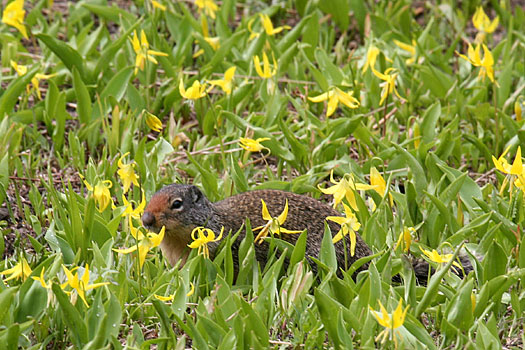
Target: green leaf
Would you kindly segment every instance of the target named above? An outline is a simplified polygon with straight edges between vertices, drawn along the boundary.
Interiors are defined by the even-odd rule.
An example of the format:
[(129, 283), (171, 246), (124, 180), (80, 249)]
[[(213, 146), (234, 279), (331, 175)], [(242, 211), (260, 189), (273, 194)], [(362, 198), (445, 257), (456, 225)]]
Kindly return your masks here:
[(91, 79), (86, 75), (84, 64), (85, 61), (81, 55), (74, 49), (70, 45), (51, 36), (44, 33), (40, 33), (35, 35), (38, 39), (42, 41), (64, 64), (70, 72), (73, 72), (73, 66), (77, 69), (82, 79), (86, 83), (90, 83)]
[(425, 112), (423, 116), (423, 120), (420, 128), (422, 136), (422, 142), (429, 143), (435, 140), (436, 134), (436, 125), (438, 120), (441, 115), (441, 105), (439, 101), (430, 106)]
[[(71, 339), (74, 345), (78, 348), (82, 348), (88, 341), (88, 337), (87, 328), (78, 310), (70, 303), (69, 298), (62, 290), (58, 284), (54, 283), (52, 285), (52, 290), (56, 297), (62, 311), (64, 323), (67, 325), (70, 332)], [(81, 302), (80, 297), (78, 302)]]
[[(10, 310), (13, 299), (14, 296), (17, 291), (17, 288), (6, 288), (0, 292), (0, 310), (6, 310), (4, 311)], [(9, 326), (4, 321), (9, 313), (5, 312), (4, 312), (0, 314), (0, 324), (5, 326)]]
[(319, 8), (324, 12), (331, 15), (335, 22), (340, 27), (341, 31), (345, 32), (349, 25), (349, 18), (350, 18), (349, 14), (350, 10), (349, 5), (349, 0), (331, 0), (329, 1), (320, 1), (318, 4)]
[(100, 103), (95, 103), (93, 114), (93, 119), (98, 119), (111, 110), (111, 106), (109, 102), (109, 97), (112, 97), (119, 101), (122, 99), (127, 89), (130, 80), (133, 74), (133, 67), (127, 67), (122, 69), (117, 73), (111, 79), (104, 88), (100, 95), (99, 99)]
[(40, 66), (37, 64), (30, 70), (25, 74), (16, 78), (8, 85), (6, 89), (0, 97), (0, 121), (4, 119), (5, 114), (9, 114), (12, 113), (14, 107), (18, 101), (19, 97), (23, 92), (31, 81), (31, 80), (40, 69)]
[(132, 14), (114, 5), (110, 7), (110, 6), (99, 5), (95, 4), (87, 3), (82, 3), (81, 6), (87, 9), (93, 13), (105, 19), (116, 23), (120, 23), (120, 18), (123, 17), (127, 20), (131, 22), (137, 18)]
[(87, 125), (91, 119), (92, 112), (90, 95), (76, 67), (73, 67), (73, 85), (77, 99), (77, 111), (79, 118), (80, 123)]
[(325, 221), (325, 226), (324, 235), (321, 243), (321, 247), (319, 255), (319, 260), (323, 263), (329, 268), (331, 272), (335, 273), (337, 270), (337, 260), (335, 252), (335, 248), (333, 242), (332, 234), (329, 227)]

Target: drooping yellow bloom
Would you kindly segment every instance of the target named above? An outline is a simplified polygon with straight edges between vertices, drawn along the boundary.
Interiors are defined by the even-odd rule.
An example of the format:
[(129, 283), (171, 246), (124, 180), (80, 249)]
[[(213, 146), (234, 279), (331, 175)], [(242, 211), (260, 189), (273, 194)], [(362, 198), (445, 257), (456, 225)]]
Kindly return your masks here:
[(207, 81), (210, 85), (210, 89), (214, 86), (220, 86), (223, 91), (228, 95), (231, 93), (232, 89), (232, 83), (234, 76), (236, 68), (237, 67), (233, 66), (226, 70), (224, 74), (224, 78), (215, 80)]
[[(159, 300), (164, 301), (173, 301), (175, 294), (173, 294), (166, 296), (160, 296), (156, 294), (154, 294), (154, 297)], [(190, 283), (190, 291), (185, 295), (188, 297), (194, 294), (195, 288), (194, 284), (191, 281)]]
[(509, 146), (497, 160), (493, 155), (492, 159), (497, 169), (502, 172), (509, 175), (522, 175), (524, 170), (521, 155), (521, 146), (518, 146), (517, 152), (514, 161), (512, 165), (509, 164), (505, 158), (505, 156), (511, 147)]
[[(75, 269), (70, 270), (64, 265), (62, 265), (64, 271), (66, 275), (67, 282), (62, 285), (62, 289), (66, 288), (68, 285), (76, 291), (78, 295), (83, 301), (88, 308), (89, 306), (85, 297), (85, 292), (91, 289), (94, 289), (109, 284), (109, 282), (96, 283), (90, 285), (89, 283), (90, 275), (89, 270), (89, 266), (87, 263), (83, 275), (79, 279), (78, 271), (78, 267), (73, 268)], [(73, 276), (73, 271), (77, 270), (77, 271)]]
[(325, 189), (324, 189), (319, 186), (318, 187), (323, 193), (333, 195), (334, 197), (334, 209), (345, 197), (354, 211), (358, 211), (357, 205), (354, 192), (358, 190), (366, 190), (375, 189), (375, 186), (373, 186), (355, 182), (353, 176), (350, 174), (345, 174), (342, 179), (338, 182), (334, 180), (333, 175), (333, 169), (330, 175), (330, 182), (335, 185)]
[(149, 44), (146, 36), (144, 30), (141, 30), (140, 41), (137, 33), (135, 29), (133, 36), (130, 39), (133, 49), (136, 54), (135, 68), (134, 73), (136, 75), (139, 69), (144, 71), (144, 66), (146, 59), (155, 64), (159, 64), (158, 63), (154, 56), (168, 56), (167, 54), (162, 52), (151, 50), (149, 48)]
[[(373, 186), (375, 191), (381, 195), (383, 198), (387, 193), (388, 189), (386, 185), (386, 181), (384, 179), (374, 166), (370, 170), (370, 180), (371, 186)], [(389, 197), (390, 205), (391, 207), (393, 204), (393, 199), (392, 194), (389, 193)]]
[[(219, 49), (220, 45), (220, 41), (219, 37), (210, 37), (209, 34), (208, 26), (206, 17), (203, 16), (201, 19), (202, 34), (205, 41), (211, 46), (213, 50), (217, 51)], [(193, 58), (197, 58), (198, 57), (204, 53), (204, 49), (201, 48), (201, 49), (196, 52), (193, 56)]]
[(265, 14), (260, 14), (261, 21), (264, 29), (267, 35), (272, 36), (280, 32), (285, 29), (291, 29), (291, 27), (287, 25), (274, 28), (274, 27), (271, 20), (269, 16)]
[(85, 185), (88, 190), (93, 193), (93, 196), (98, 207), (99, 212), (103, 212), (110, 203), (113, 204), (113, 203), (109, 189), (112, 187), (112, 183), (110, 180), (98, 181), (94, 187), (85, 180), (84, 176), (79, 174)]
[[(478, 76), (483, 82), (486, 75), (491, 80), (494, 84), (494, 69), (493, 71), (494, 60), (492, 54), (485, 44), (477, 45), (475, 50), (470, 43), (468, 46), (468, 57), (463, 55), (456, 51), (456, 53), (462, 58), (466, 60), (473, 65), (480, 68)], [(483, 46), (484, 56), (481, 60), (480, 51), (481, 46)]]
[[(28, 95), (31, 91), (31, 85), (32, 85), (33, 90), (35, 90), (39, 99), (42, 99), (41, 94), (39, 88), (39, 81), (45, 79), (49, 79), (57, 75), (56, 73), (47, 75), (38, 73), (31, 79), (31, 84), (26, 86)], [(10, 63), (13, 68), (17, 73), (20, 77), (26, 74), (28, 70), (27, 66), (17, 64), (16, 62), (11, 60)]]
[(215, 12), (218, 11), (218, 7), (213, 0), (195, 0), (195, 4), (196, 4), (200, 12), (204, 11), (205, 14), (215, 20), (216, 16)]
[(127, 164), (122, 161), (130, 152), (127, 152), (119, 158), (118, 162), (118, 166), (119, 170), (117, 172), (123, 183), (123, 193), (127, 193), (131, 185), (139, 186), (138, 180), (139, 176), (136, 174), (134, 169), (136, 165), (134, 162)]
[(124, 213), (123, 211), (122, 216), (129, 216), (133, 218), (138, 219), (141, 217), (143, 212), (146, 205), (144, 190), (142, 190), (142, 197), (141, 201), (138, 206), (134, 209), (133, 208), (131, 204), (127, 199), (124, 194), (122, 194), (122, 198), (125, 208)]
[(380, 50), (376, 47), (372, 45), (368, 49), (367, 53), (367, 57), (365, 63), (363, 67), (363, 73), (367, 71), (368, 69), (369, 68), (374, 69), (375, 64), (378, 54), (379, 56)]
[(181, 95), (182, 96), (187, 99), (195, 100), (200, 98), (206, 96), (206, 83), (202, 84), (197, 80), (194, 81), (191, 87), (186, 90), (184, 86), (183, 80), (181, 78), (179, 85), (179, 91)]
[(337, 223), (341, 226), (339, 231), (333, 238), (333, 243), (340, 241), (344, 236), (349, 235), (350, 239), (350, 243), (351, 256), (355, 256), (356, 238), (356, 232), (360, 229), (361, 225), (355, 215), (350, 208), (345, 204), (343, 204), (346, 217), (336, 216), (328, 216), (326, 219)]
[(43, 288), (50, 289), (52, 285), (49, 281), (47, 282), (45, 281), (44, 276), (45, 267), (42, 267), (41, 273), (39, 277), (33, 276), (31, 278), (39, 282)]
[(250, 152), (261, 152), (263, 149), (270, 150), (259, 143), (266, 141), (271, 139), (269, 138), (257, 138), (256, 140), (248, 138), (240, 138), (240, 146), (246, 150)]
[(166, 11), (166, 7), (167, 6), (163, 5), (157, 1), (153, 0), (151, 2), (154, 8), (157, 8), (161, 10), (162, 11)]
[(373, 70), (375, 76), (385, 81), (379, 85), (382, 87), (381, 98), (379, 105), (382, 105), (386, 98), (393, 93), (401, 99), (402, 99), (398, 92), (396, 88), (395, 83), (398, 73), (394, 73), (396, 69), (392, 68), (388, 68), (384, 73), (382, 73), (374, 69)]
[(13, 68), (17, 73), (20, 76), (22, 76), (26, 74), (28, 69), (27, 70), (27, 66), (23, 65), (20, 65), (15, 62), (16, 61), (11, 60), (10, 63)]
[(352, 96), (354, 91), (347, 93), (343, 91), (337, 87), (332, 87), (329, 91), (315, 97), (308, 97), (309, 100), (315, 103), (322, 102), (328, 100), (328, 103), (326, 115), (328, 117), (332, 115), (335, 111), (340, 101), (346, 106), (353, 109), (358, 108), (360, 104), (359, 100)]
[(478, 29), (480, 32), (476, 38), (476, 42), (480, 43), (484, 41), (485, 35), (494, 32), (498, 26), (499, 22), (499, 16), (496, 16), (492, 22), (489, 17), (488, 17), (481, 6), (479, 6), (473, 16), (472, 20), (474, 27)]
[(259, 76), (266, 79), (270, 78), (276, 74), (277, 73), (278, 65), (276, 60), (275, 57), (272, 52), (273, 65), (273, 69), (270, 69), (270, 65), (269, 60), (265, 52), (264, 51), (262, 56), (263, 64), (263, 69), (261, 69), (259, 57), (257, 55), (253, 57), (253, 59), (256, 71)]
[(416, 47), (417, 45), (415, 40), (412, 40), (412, 45), (407, 44), (399, 41), (394, 39), (394, 43), (403, 50), (409, 52), (411, 57), (406, 60), (406, 64), (409, 65), (414, 64), (416, 61)]
[(25, 11), (23, 8), (24, 4), (24, 0), (14, 0), (6, 6), (3, 12), (2, 18), (2, 22), (6, 24), (14, 27), (22, 34), (25, 39), (28, 39), (28, 35), (24, 22)]
[(397, 338), (396, 329), (402, 326), (406, 317), (409, 305), (403, 310), (402, 303), (402, 297), (399, 302), (397, 307), (392, 315), (390, 315), (380, 301), (378, 301), (380, 306), (380, 312), (374, 310), (370, 307), (372, 314), (376, 319), (379, 324), (385, 328), (378, 336), (376, 339), (376, 341), (382, 338), (382, 342), (385, 342), (387, 337), (391, 332), (394, 339), (395, 344), (397, 349)]
[(416, 231), (414, 227), (404, 227), (403, 232), (401, 232), (394, 248), (395, 251), (401, 244), (405, 248), (403, 249), (407, 254), (410, 250), (410, 247), (412, 242), (412, 238), (411, 233), (416, 234)]
[[(432, 261), (438, 263), (447, 263), (452, 259), (453, 255), (454, 254), (440, 254), (434, 249), (431, 251), (426, 250), (422, 248), (420, 248), (423, 253)], [(460, 268), (461, 268), (461, 266), (458, 262), (454, 261), (453, 264), (454, 265)]]
[(161, 132), (163, 127), (162, 128), (162, 123), (158, 117), (151, 113), (145, 110), (143, 112), (145, 116), (145, 121), (147, 126), (152, 130), (156, 132)]
[(132, 221), (130, 216), (129, 221), (130, 227), (130, 231), (132, 234), (139, 242), (131, 247), (126, 249), (112, 249), (116, 252), (123, 254), (128, 254), (133, 252), (138, 249), (139, 261), (140, 268), (142, 268), (149, 250), (160, 245), (164, 237), (165, 231), (164, 225), (158, 234), (152, 232), (148, 232), (145, 236), (138, 230), (133, 227)]
[(288, 210), (288, 200), (286, 199), (285, 205), (284, 209), (278, 217), (273, 217), (271, 216), (263, 199), (261, 199), (262, 205), (262, 218), (268, 222), (264, 225), (254, 228), (253, 231), (261, 230), (254, 240), (255, 242), (261, 244), (268, 235), (270, 233), (274, 235), (280, 235), (281, 233), (292, 234), (301, 233), (302, 231), (289, 230), (283, 227), (282, 226), (287, 218)]
[(505, 178), (500, 190), (500, 194), (502, 194), (508, 182), (510, 182), (510, 192), (512, 197), (513, 190), (513, 186), (515, 186), (522, 190), (522, 192), (525, 192), (525, 168), (524, 168), (521, 156), (521, 146), (518, 146), (516, 156), (512, 165), (508, 163), (505, 157), (510, 148), (510, 145), (497, 160), (493, 155), (492, 159), (497, 169), (507, 175)]
[(0, 272), (0, 275), (9, 275), (11, 276), (7, 278), (3, 281), (6, 282), (13, 279), (20, 279), (24, 281), (29, 277), (32, 272), (32, 271), (29, 265), (24, 257), (22, 257), (20, 262), (11, 268), (5, 270)]
[[(209, 258), (209, 252), (208, 243), (221, 241), (224, 230), (224, 227), (222, 227), (219, 235), (216, 239), (215, 234), (212, 229), (201, 227), (197, 227), (192, 231), (191, 236), (194, 241), (187, 246), (193, 249), (198, 248), (198, 254), (203, 254), (207, 258)], [(197, 236), (194, 235), (197, 234)]]
[(516, 121), (520, 122), (522, 119), (522, 109), (523, 111), (522, 105), (523, 101), (523, 97), (521, 97), (515, 102), (514, 106), (514, 110), (516, 119)]

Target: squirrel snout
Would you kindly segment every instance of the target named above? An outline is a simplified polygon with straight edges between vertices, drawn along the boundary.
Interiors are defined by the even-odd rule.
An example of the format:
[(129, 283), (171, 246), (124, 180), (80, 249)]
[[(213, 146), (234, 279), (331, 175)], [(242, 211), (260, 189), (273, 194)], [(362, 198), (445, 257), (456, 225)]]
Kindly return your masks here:
[(154, 225), (156, 220), (154, 215), (150, 212), (144, 212), (144, 213), (142, 216), (142, 221), (145, 227), (151, 227)]

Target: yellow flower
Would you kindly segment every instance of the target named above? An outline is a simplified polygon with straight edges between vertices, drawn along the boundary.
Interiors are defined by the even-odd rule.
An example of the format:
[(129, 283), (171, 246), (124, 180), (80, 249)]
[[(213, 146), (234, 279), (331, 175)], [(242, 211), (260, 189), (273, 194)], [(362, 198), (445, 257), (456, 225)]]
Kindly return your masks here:
[(139, 69), (144, 70), (145, 59), (155, 64), (158, 63), (154, 56), (168, 56), (167, 54), (162, 52), (151, 50), (149, 48), (149, 44), (146, 36), (144, 30), (141, 30), (140, 42), (137, 33), (135, 29), (133, 36), (130, 39), (133, 49), (136, 54), (135, 68), (134, 73), (136, 75)]
[(181, 95), (182, 96), (187, 99), (195, 100), (200, 98), (206, 96), (206, 83), (202, 84), (197, 80), (194, 81), (191, 87), (186, 90), (184, 86), (183, 80), (181, 78), (179, 86), (179, 91)]
[[(434, 249), (431, 251), (426, 250), (422, 248), (420, 248), (423, 253), (432, 261), (438, 263), (447, 263), (452, 259), (453, 255), (454, 254), (440, 254)], [(460, 268), (461, 268), (461, 266), (458, 262), (454, 261), (453, 264), (454, 265)]]
[(123, 191), (126, 194), (132, 184), (136, 185), (134, 186), (139, 186), (138, 179), (139, 176), (135, 173), (134, 168), (137, 165), (134, 163), (125, 164), (122, 160), (131, 152), (127, 152), (119, 158), (118, 163), (119, 170), (117, 172), (122, 181), (124, 186)]
[[(217, 51), (218, 50), (220, 46), (220, 42), (219, 37), (209, 37), (209, 32), (206, 17), (202, 17), (201, 19), (202, 33), (205, 41), (211, 46), (213, 50)], [(193, 59), (198, 57), (204, 53), (204, 49), (200, 49), (193, 55)]]
[(255, 38), (259, 37), (260, 33), (256, 32), (255, 33), (252, 29), (253, 22), (255, 21), (255, 17), (251, 19), (250, 19), (247, 25), (248, 30), (250, 34), (248, 41), (250, 41), (254, 39)]
[(32, 275), (32, 279), (36, 280), (36, 281), (40, 282), (40, 283), (43, 288), (50, 289), (52, 285), (51, 283), (45, 281), (44, 279), (44, 275), (45, 267), (42, 267), (41, 273), (39, 277), (33, 276)]
[(388, 68), (384, 73), (384, 74), (374, 69), (373, 70), (374, 74), (379, 78), (385, 81), (379, 85), (382, 87), (381, 99), (379, 105), (382, 105), (388, 96), (394, 93), (401, 99), (402, 98), (397, 91), (395, 85), (395, 81), (397, 77), (398, 73), (392, 73), (396, 70), (393, 68)]
[[(375, 191), (383, 197), (387, 194), (387, 190), (386, 182), (379, 172), (377, 170), (374, 166), (370, 170), (370, 182), (371, 186), (373, 186)], [(392, 194), (389, 193), (389, 197), (390, 205), (391, 207), (393, 204), (393, 199)]]
[(85, 298), (85, 292), (91, 289), (94, 289), (109, 284), (109, 282), (96, 283), (89, 285), (89, 266), (87, 263), (83, 274), (81, 278), (79, 278), (78, 271), (73, 275), (73, 271), (79, 269), (76, 267), (70, 271), (65, 265), (62, 265), (64, 271), (66, 275), (67, 282), (62, 285), (62, 290), (68, 285), (76, 291), (87, 307), (90, 307)]
[(376, 341), (382, 337), (382, 342), (384, 342), (391, 331), (397, 348), (397, 336), (395, 330), (403, 325), (409, 306), (409, 304), (403, 311), (402, 302), (402, 298), (401, 298), (396, 309), (392, 315), (390, 315), (380, 301), (378, 301), (380, 306), (380, 312), (374, 310), (370, 307), (372, 314), (376, 319), (379, 324), (385, 328), (378, 336), (376, 339)]
[(210, 89), (214, 86), (220, 86), (223, 91), (228, 95), (231, 93), (232, 89), (232, 83), (234, 76), (236, 68), (237, 67), (233, 66), (226, 70), (224, 74), (224, 78), (222, 79), (207, 81), (210, 85)]
[(262, 218), (268, 222), (264, 225), (254, 228), (253, 231), (261, 230), (255, 239), (255, 243), (261, 244), (264, 240), (263, 238), (267, 237), (269, 233), (276, 235), (280, 235), (281, 233), (292, 234), (300, 233), (303, 231), (297, 231), (285, 229), (284, 227), (281, 227), (284, 223), (287, 217), (288, 211), (288, 200), (286, 200), (284, 209), (278, 217), (273, 217), (271, 216), (263, 199), (261, 199), (262, 205)]
[(353, 97), (353, 91), (347, 93), (336, 87), (332, 87), (329, 91), (315, 97), (308, 97), (309, 100), (315, 103), (322, 102), (328, 100), (328, 105), (326, 115), (328, 117), (332, 115), (335, 111), (339, 103), (340, 102), (350, 108), (354, 109), (359, 107), (360, 103), (357, 99)]
[(205, 14), (213, 19), (217, 18), (215, 13), (218, 9), (218, 7), (213, 0), (195, 0), (195, 3), (199, 9), (199, 13), (203, 11), (203, 9)]
[(138, 240), (138, 243), (133, 246), (129, 248), (121, 249), (112, 249), (116, 252), (123, 254), (128, 254), (133, 252), (138, 249), (139, 258), (139, 262), (140, 268), (142, 268), (149, 250), (160, 245), (164, 237), (165, 231), (164, 225), (158, 234), (152, 232), (148, 232), (145, 236), (139, 231), (133, 227), (132, 221), (130, 216), (129, 221), (131, 234)]
[(151, 113), (145, 110), (143, 110), (143, 112), (145, 116), (146, 125), (152, 130), (156, 132), (161, 132), (162, 130), (162, 123), (158, 117)]
[(351, 256), (355, 256), (356, 238), (356, 231), (360, 229), (361, 225), (355, 215), (350, 208), (345, 204), (343, 204), (346, 217), (336, 216), (328, 216), (326, 219), (337, 223), (341, 226), (339, 231), (333, 238), (333, 243), (340, 241), (344, 236), (349, 235), (350, 237), (350, 243)]
[[(224, 231), (224, 227), (222, 227), (219, 236), (215, 239), (215, 233), (210, 229), (202, 227), (197, 227), (192, 231), (191, 236), (194, 241), (187, 246), (193, 249), (198, 248), (198, 254), (202, 253), (206, 258), (209, 258), (209, 252), (208, 243), (213, 242), (217, 242), (221, 240)], [(196, 238), (195, 233), (198, 233)]]
[(263, 69), (261, 69), (260, 62), (260, 60), (258, 56), (254, 56), (253, 59), (255, 67), (255, 69), (258, 75), (263, 78), (270, 78), (276, 74), (278, 66), (275, 57), (272, 51), (273, 65), (273, 69), (270, 69), (269, 59), (268, 58), (265, 52), (264, 51), (262, 56), (263, 64)]
[(10, 63), (13, 68), (17, 73), (20, 76), (22, 76), (26, 74), (28, 69), (27, 70), (27, 66), (23, 65), (18, 65), (15, 61), (11, 60)]
[(490, 34), (495, 31), (498, 26), (499, 22), (499, 16), (496, 16), (492, 22), (484, 11), (482, 7), (479, 6), (473, 16), (472, 20), (474, 27), (478, 29), (481, 32), (479, 37), (476, 38), (477, 42), (483, 42), (486, 33)]
[(503, 192), (508, 182), (510, 182), (510, 192), (512, 197), (513, 190), (513, 186), (516, 186), (522, 190), (522, 192), (525, 192), (525, 168), (524, 168), (521, 156), (521, 146), (518, 146), (516, 156), (512, 165), (510, 165), (504, 157), (511, 147), (509, 146), (497, 160), (493, 155), (492, 159), (497, 169), (507, 175), (505, 178), (500, 190), (500, 194)]
[[(160, 296), (156, 294), (154, 294), (154, 297), (159, 300), (164, 301), (173, 301), (175, 294), (173, 294), (166, 296)], [(188, 297), (194, 294), (195, 289), (194, 284), (190, 282), (190, 291), (185, 295)]]
[[(42, 99), (41, 94), (39, 88), (39, 81), (44, 79), (48, 79), (57, 75), (56, 73), (47, 75), (45, 74), (41, 74), (37, 73), (31, 80), (31, 81), (33, 88), (36, 92), (39, 99)], [(27, 72), (27, 66), (23, 65), (20, 65), (15, 62), (11, 60), (10, 63), (13, 68), (17, 73), (20, 76), (24, 76)], [(27, 85), (27, 93), (29, 94), (31, 90), (31, 85)]]
[(322, 189), (319, 185), (318, 187), (323, 193), (333, 195), (334, 197), (334, 209), (345, 197), (354, 211), (358, 211), (357, 205), (354, 192), (357, 190), (366, 190), (375, 189), (375, 186), (368, 185), (354, 182), (353, 176), (350, 174), (345, 174), (342, 179), (338, 182), (335, 181), (333, 177), (333, 169), (330, 175), (330, 182), (335, 185), (325, 189)]
[(394, 250), (398, 248), (401, 244), (402, 246), (403, 244), (404, 250), (407, 254), (410, 250), (411, 242), (412, 242), (412, 238), (411, 233), (416, 234), (416, 231), (414, 227), (404, 227), (403, 231), (399, 236), (399, 238), (395, 245)]
[(514, 110), (516, 118), (516, 122), (517, 120), (518, 122), (522, 120), (522, 107), (523, 97), (521, 97), (515, 102), (514, 106)]
[(113, 203), (109, 189), (112, 187), (112, 183), (110, 180), (98, 181), (94, 187), (85, 180), (84, 176), (79, 174), (89, 192), (93, 192), (93, 196), (98, 206), (99, 212), (103, 212), (110, 203), (113, 204)]
[(519, 145), (517, 151), (516, 156), (512, 165), (510, 165), (504, 157), (511, 147), (509, 146), (497, 160), (493, 155), (492, 159), (497, 169), (506, 174), (511, 175), (522, 175), (524, 170), (521, 155), (521, 148)]
[(410, 52), (410, 58), (406, 60), (406, 65), (410, 65), (416, 62), (416, 41), (412, 39), (412, 45), (406, 44), (397, 40), (394, 40), (394, 43), (403, 50), (408, 52), (409, 54)]
[(145, 195), (143, 189), (142, 191), (142, 197), (141, 201), (138, 206), (134, 209), (133, 208), (131, 204), (126, 198), (124, 194), (122, 194), (122, 198), (124, 205), (126, 209), (125, 210), (122, 214), (122, 216), (129, 216), (133, 218), (138, 219), (140, 218), (143, 212), (146, 205)]
[(13, 279), (20, 279), (24, 282), (28, 276), (29, 277), (32, 272), (32, 271), (29, 265), (24, 257), (22, 257), (20, 262), (11, 268), (5, 270), (0, 272), (1, 275), (12, 275), (4, 280), (4, 282), (6, 282)]
[(37, 95), (40, 100), (42, 99), (41, 93), (39, 89), (39, 81), (42, 80), (49, 79), (57, 75), (56, 73), (52, 74), (47, 74), (49, 75), (37, 73), (31, 80), (32, 86), (33, 84), (33, 89), (36, 91)]
[(379, 56), (380, 50), (376, 47), (372, 45), (368, 49), (367, 53), (367, 57), (365, 63), (363, 67), (363, 73), (367, 71), (368, 68), (374, 69), (375, 64), (378, 54)]
[(154, 8), (157, 8), (161, 10), (162, 11), (166, 11), (166, 6), (154, 0), (151, 1), (151, 2)]
[(421, 137), (420, 127), (418, 122), (415, 122), (413, 128), (414, 146), (417, 150), (418, 149), (421, 143)]
[(22, 34), (24, 38), (28, 39), (28, 36), (26, 28), (23, 23), (24, 23), (25, 10), (23, 8), (24, 4), (24, 0), (14, 0), (5, 7), (2, 18), (2, 22), (6, 24), (14, 27)]
[(267, 35), (272, 36), (280, 32), (285, 29), (291, 29), (291, 27), (286, 25), (275, 28), (274, 28), (270, 18), (268, 15), (264, 14), (260, 14), (261, 21), (264, 29)]
[(470, 43), (468, 46), (468, 57), (463, 55), (456, 51), (456, 53), (462, 58), (466, 60), (476, 67), (480, 67), (480, 70), (478, 76), (483, 82), (486, 75), (491, 80), (494, 84), (494, 69), (493, 71), (494, 60), (492, 54), (485, 44), (482, 44), (484, 53), (483, 59), (481, 59), (480, 52), (481, 45), (477, 45), (475, 50)]
[(256, 140), (248, 138), (240, 138), (240, 146), (246, 150), (250, 152), (260, 152), (264, 149), (269, 150), (268, 148), (261, 145), (260, 143), (264, 141), (270, 140), (270, 138), (257, 138)]

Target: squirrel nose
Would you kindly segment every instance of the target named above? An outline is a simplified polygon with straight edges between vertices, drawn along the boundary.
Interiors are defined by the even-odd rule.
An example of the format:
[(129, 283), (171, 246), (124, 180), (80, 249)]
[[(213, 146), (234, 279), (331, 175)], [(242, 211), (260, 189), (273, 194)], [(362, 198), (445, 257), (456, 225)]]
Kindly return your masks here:
[(144, 226), (149, 227), (153, 226), (155, 223), (155, 216), (150, 212), (145, 212), (142, 217), (142, 221), (144, 225)]

